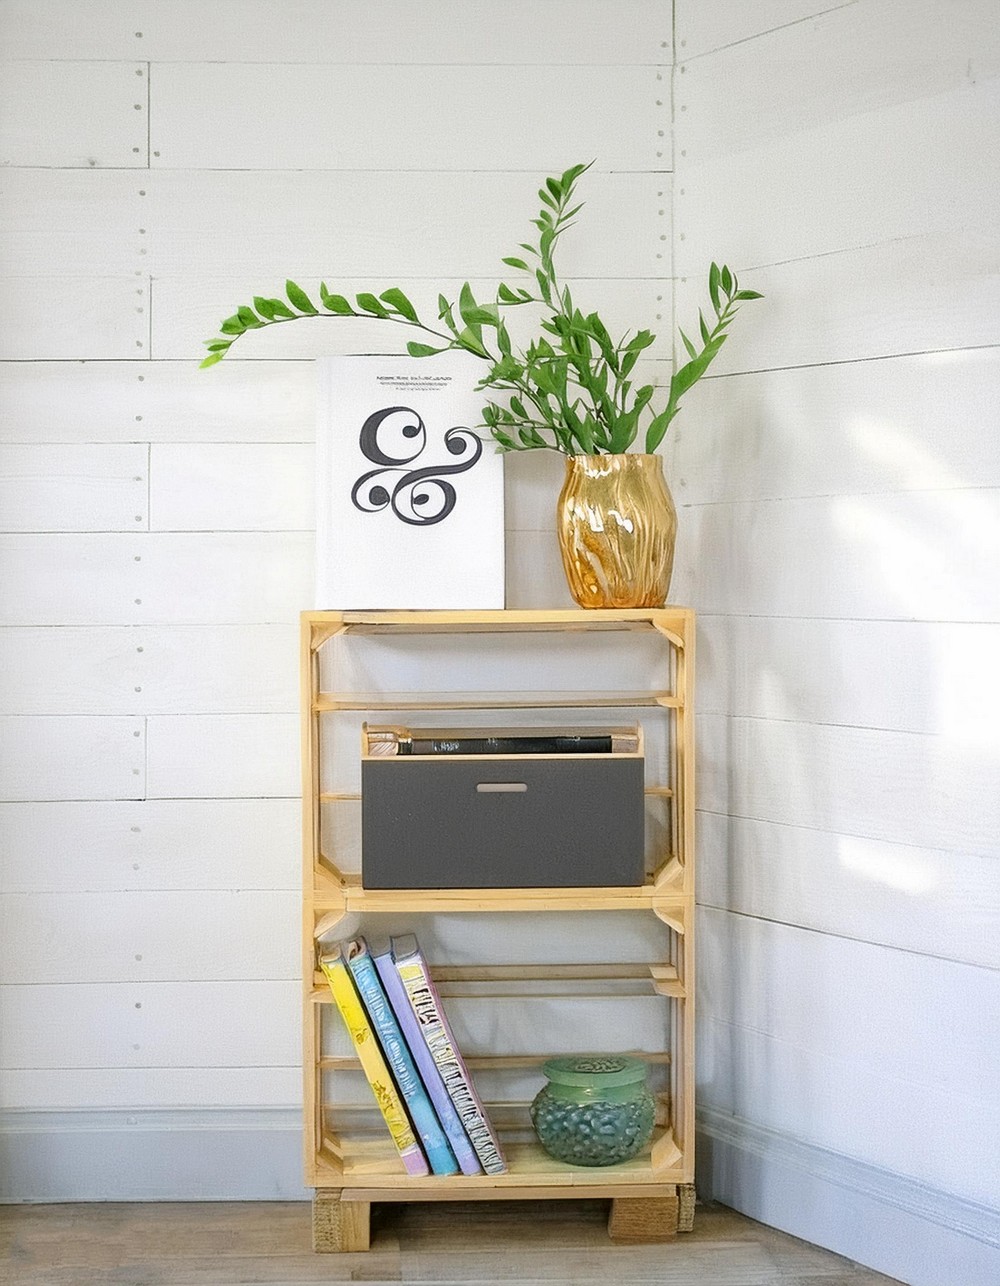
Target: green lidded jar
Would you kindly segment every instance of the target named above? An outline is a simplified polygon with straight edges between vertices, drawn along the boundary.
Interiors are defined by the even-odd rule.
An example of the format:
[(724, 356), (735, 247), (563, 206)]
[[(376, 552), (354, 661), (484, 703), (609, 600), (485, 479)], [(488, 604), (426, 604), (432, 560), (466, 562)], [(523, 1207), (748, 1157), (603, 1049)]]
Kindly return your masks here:
[(643, 1149), (652, 1137), (656, 1104), (646, 1085), (646, 1066), (640, 1059), (625, 1055), (590, 1054), (559, 1057), (547, 1060), (542, 1069), (548, 1082), (535, 1097), (530, 1110), (535, 1131), (545, 1151), (558, 1160), (582, 1166), (603, 1166), (616, 1164), (632, 1158)]

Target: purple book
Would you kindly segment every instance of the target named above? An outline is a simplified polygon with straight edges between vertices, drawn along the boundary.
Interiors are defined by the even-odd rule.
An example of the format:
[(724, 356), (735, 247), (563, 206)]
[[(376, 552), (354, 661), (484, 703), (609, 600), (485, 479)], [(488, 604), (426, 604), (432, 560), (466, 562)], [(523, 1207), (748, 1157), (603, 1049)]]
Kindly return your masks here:
[(498, 1140), (460, 1052), (455, 1044), (439, 993), (432, 979), (430, 970), (414, 935), (391, 938), (391, 955), (423, 1038), (434, 1059), (442, 1079), (486, 1174), (503, 1174), (508, 1169)]
[(482, 1168), (420, 1029), (399, 974), (394, 965), (389, 944), (376, 942), (369, 945), (372, 959), (422, 1080), (463, 1174), (474, 1175), (482, 1173)]

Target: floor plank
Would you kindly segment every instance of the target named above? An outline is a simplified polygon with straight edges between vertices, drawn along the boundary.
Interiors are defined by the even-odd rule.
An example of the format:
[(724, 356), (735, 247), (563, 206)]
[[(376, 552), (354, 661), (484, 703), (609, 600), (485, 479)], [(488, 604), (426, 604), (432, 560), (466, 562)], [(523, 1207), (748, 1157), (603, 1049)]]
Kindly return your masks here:
[(0, 1207), (0, 1284), (14, 1286), (241, 1286), (252, 1283), (289, 1286), (348, 1281), (388, 1285), (484, 1286), (488, 1283), (517, 1282), (521, 1286), (578, 1286), (610, 1280), (624, 1286), (898, 1286), (888, 1278), (718, 1206), (697, 1206), (694, 1231), (666, 1245), (614, 1246), (607, 1240), (607, 1201), (505, 1202), (437, 1203), (373, 1206), (372, 1248), (368, 1253), (315, 1255), (311, 1250), (311, 1210), (305, 1203), (80, 1204)]

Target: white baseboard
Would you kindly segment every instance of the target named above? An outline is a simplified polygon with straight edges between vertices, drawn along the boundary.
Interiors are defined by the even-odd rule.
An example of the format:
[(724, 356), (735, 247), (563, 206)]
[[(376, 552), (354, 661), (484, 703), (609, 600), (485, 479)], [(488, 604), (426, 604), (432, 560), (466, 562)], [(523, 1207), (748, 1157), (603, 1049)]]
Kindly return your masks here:
[(297, 1109), (219, 1109), (8, 1111), (0, 1114), (0, 1202), (291, 1200), (308, 1198), (312, 1192), (303, 1186), (301, 1111)]
[[(698, 1112), (698, 1190), (702, 1199), (716, 1200), (770, 1226), (776, 1227), (914, 1286), (995, 1286), (1000, 1280), (1000, 1211), (960, 1199), (908, 1178), (811, 1145), (708, 1107)], [(995, 1165), (995, 1158), (983, 1156), (983, 1166)]]

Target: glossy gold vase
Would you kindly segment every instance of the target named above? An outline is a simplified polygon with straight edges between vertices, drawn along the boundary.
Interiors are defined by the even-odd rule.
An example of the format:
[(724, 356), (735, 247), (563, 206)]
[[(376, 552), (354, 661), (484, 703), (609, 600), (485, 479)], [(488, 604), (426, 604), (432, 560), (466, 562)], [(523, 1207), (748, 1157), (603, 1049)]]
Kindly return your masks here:
[(676, 511), (663, 475), (662, 458), (656, 455), (627, 453), (621, 454), (568, 456), (566, 463), (566, 477), (558, 500), (557, 521), (562, 560), (571, 593), (578, 604), (586, 608), (658, 607), (665, 603), (672, 571), (676, 531)]

